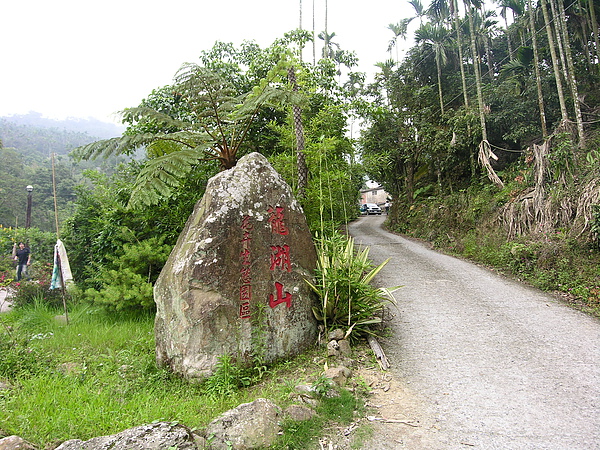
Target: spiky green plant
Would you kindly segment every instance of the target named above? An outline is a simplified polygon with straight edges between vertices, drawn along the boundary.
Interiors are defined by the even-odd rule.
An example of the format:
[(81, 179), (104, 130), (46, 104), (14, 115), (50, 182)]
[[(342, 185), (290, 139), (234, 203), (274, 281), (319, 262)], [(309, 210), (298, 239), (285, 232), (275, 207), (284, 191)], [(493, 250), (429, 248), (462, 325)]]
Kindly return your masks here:
[(340, 327), (351, 331), (353, 337), (358, 337), (367, 333), (372, 333), (368, 326), (382, 322), (383, 307), (389, 303), (396, 305), (396, 301), (392, 292), (397, 288), (383, 288), (377, 287), (372, 284), (374, 278), (388, 262), (387, 260), (376, 266), (368, 259), (369, 247), (357, 248), (352, 238), (347, 238), (338, 233), (332, 236), (319, 239), (317, 244), (318, 256), (315, 284), (309, 283), (311, 287), (318, 295), (320, 299), (319, 305), (313, 308), (313, 313), (317, 320), (322, 323), (327, 330)]

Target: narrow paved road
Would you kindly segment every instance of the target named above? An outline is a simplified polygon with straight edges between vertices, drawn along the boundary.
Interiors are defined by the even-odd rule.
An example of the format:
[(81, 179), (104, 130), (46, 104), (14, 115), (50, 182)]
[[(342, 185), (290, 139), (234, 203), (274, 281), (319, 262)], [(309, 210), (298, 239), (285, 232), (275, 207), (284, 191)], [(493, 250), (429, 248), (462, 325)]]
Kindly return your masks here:
[(388, 233), (381, 228), (385, 216), (366, 216), (352, 223), (349, 228), (357, 243), (369, 246), (371, 258), (377, 263), (392, 258), (376, 280), (380, 286), (404, 285), (396, 294), (398, 309), (393, 311), (392, 336), (382, 342), (392, 366), (391, 371), (400, 382), (403, 392), (409, 389), (419, 407), (410, 411), (420, 415), (421, 427), (415, 428), (394, 424), (382, 426), (368, 448), (379, 449), (411, 448), (416, 449), (555, 449), (559, 450), (600, 449), (600, 321), (566, 307), (553, 297), (467, 262), (432, 251), (422, 244)]

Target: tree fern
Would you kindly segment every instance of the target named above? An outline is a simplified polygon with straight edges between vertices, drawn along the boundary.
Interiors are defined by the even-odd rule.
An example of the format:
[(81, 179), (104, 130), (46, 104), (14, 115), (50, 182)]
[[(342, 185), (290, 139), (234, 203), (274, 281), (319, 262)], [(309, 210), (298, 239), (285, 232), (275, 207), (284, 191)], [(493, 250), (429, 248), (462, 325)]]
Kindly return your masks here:
[(155, 204), (162, 198), (168, 198), (195, 166), (203, 161), (218, 160), (222, 170), (234, 166), (240, 149), (243, 144), (252, 125), (262, 108), (269, 107), (274, 108), (293, 98), (285, 83), (287, 62), (283, 57), (253, 89), (240, 96), (231, 81), (223, 75), (224, 71), (189, 63), (183, 65), (176, 75), (174, 85), (153, 93), (159, 97), (160, 108), (152, 107), (152, 101), (143, 102), (139, 107), (126, 109), (122, 114), (126, 122), (132, 124), (122, 137), (100, 141), (75, 149), (75, 156), (84, 159), (94, 158), (101, 155), (130, 154), (141, 148), (145, 149), (148, 160), (138, 177), (129, 202), (130, 206)]

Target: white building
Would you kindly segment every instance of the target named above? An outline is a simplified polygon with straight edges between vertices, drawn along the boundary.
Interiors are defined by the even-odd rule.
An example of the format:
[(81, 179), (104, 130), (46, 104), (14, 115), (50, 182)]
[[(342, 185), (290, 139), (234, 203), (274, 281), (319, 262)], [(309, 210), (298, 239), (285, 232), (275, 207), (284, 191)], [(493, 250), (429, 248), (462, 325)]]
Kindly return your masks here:
[(371, 188), (365, 189), (360, 191), (361, 195), (361, 204), (370, 203), (374, 203), (381, 206), (388, 202), (389, 194), (380, 186), (376, 186)]

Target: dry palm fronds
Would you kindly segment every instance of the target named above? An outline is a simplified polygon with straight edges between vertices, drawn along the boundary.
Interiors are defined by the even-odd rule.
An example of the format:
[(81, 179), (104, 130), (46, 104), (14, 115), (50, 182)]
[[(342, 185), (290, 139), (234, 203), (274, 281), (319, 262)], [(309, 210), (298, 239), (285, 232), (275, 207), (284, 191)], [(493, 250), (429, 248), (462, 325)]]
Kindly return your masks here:
[(494, 154), (488, 141), (483, 139), (479, 146), (478, 159), (480, 163), (484, 166), (487, 172), (489, 178), (497, 187), (501, 189), (504, 187), (504, 183), (502, 181), (498, 176), (491, 165), (490, 158), (496, 160), (499, 158)]
[(594, 177), (582, 189), (577, 202), (573, 229), (578, 236), (582, 235), (586, 232), (590, 233), (590, 223), (593, 219), (593, 206), (600, 204), (600, 182), (598, 178)]

